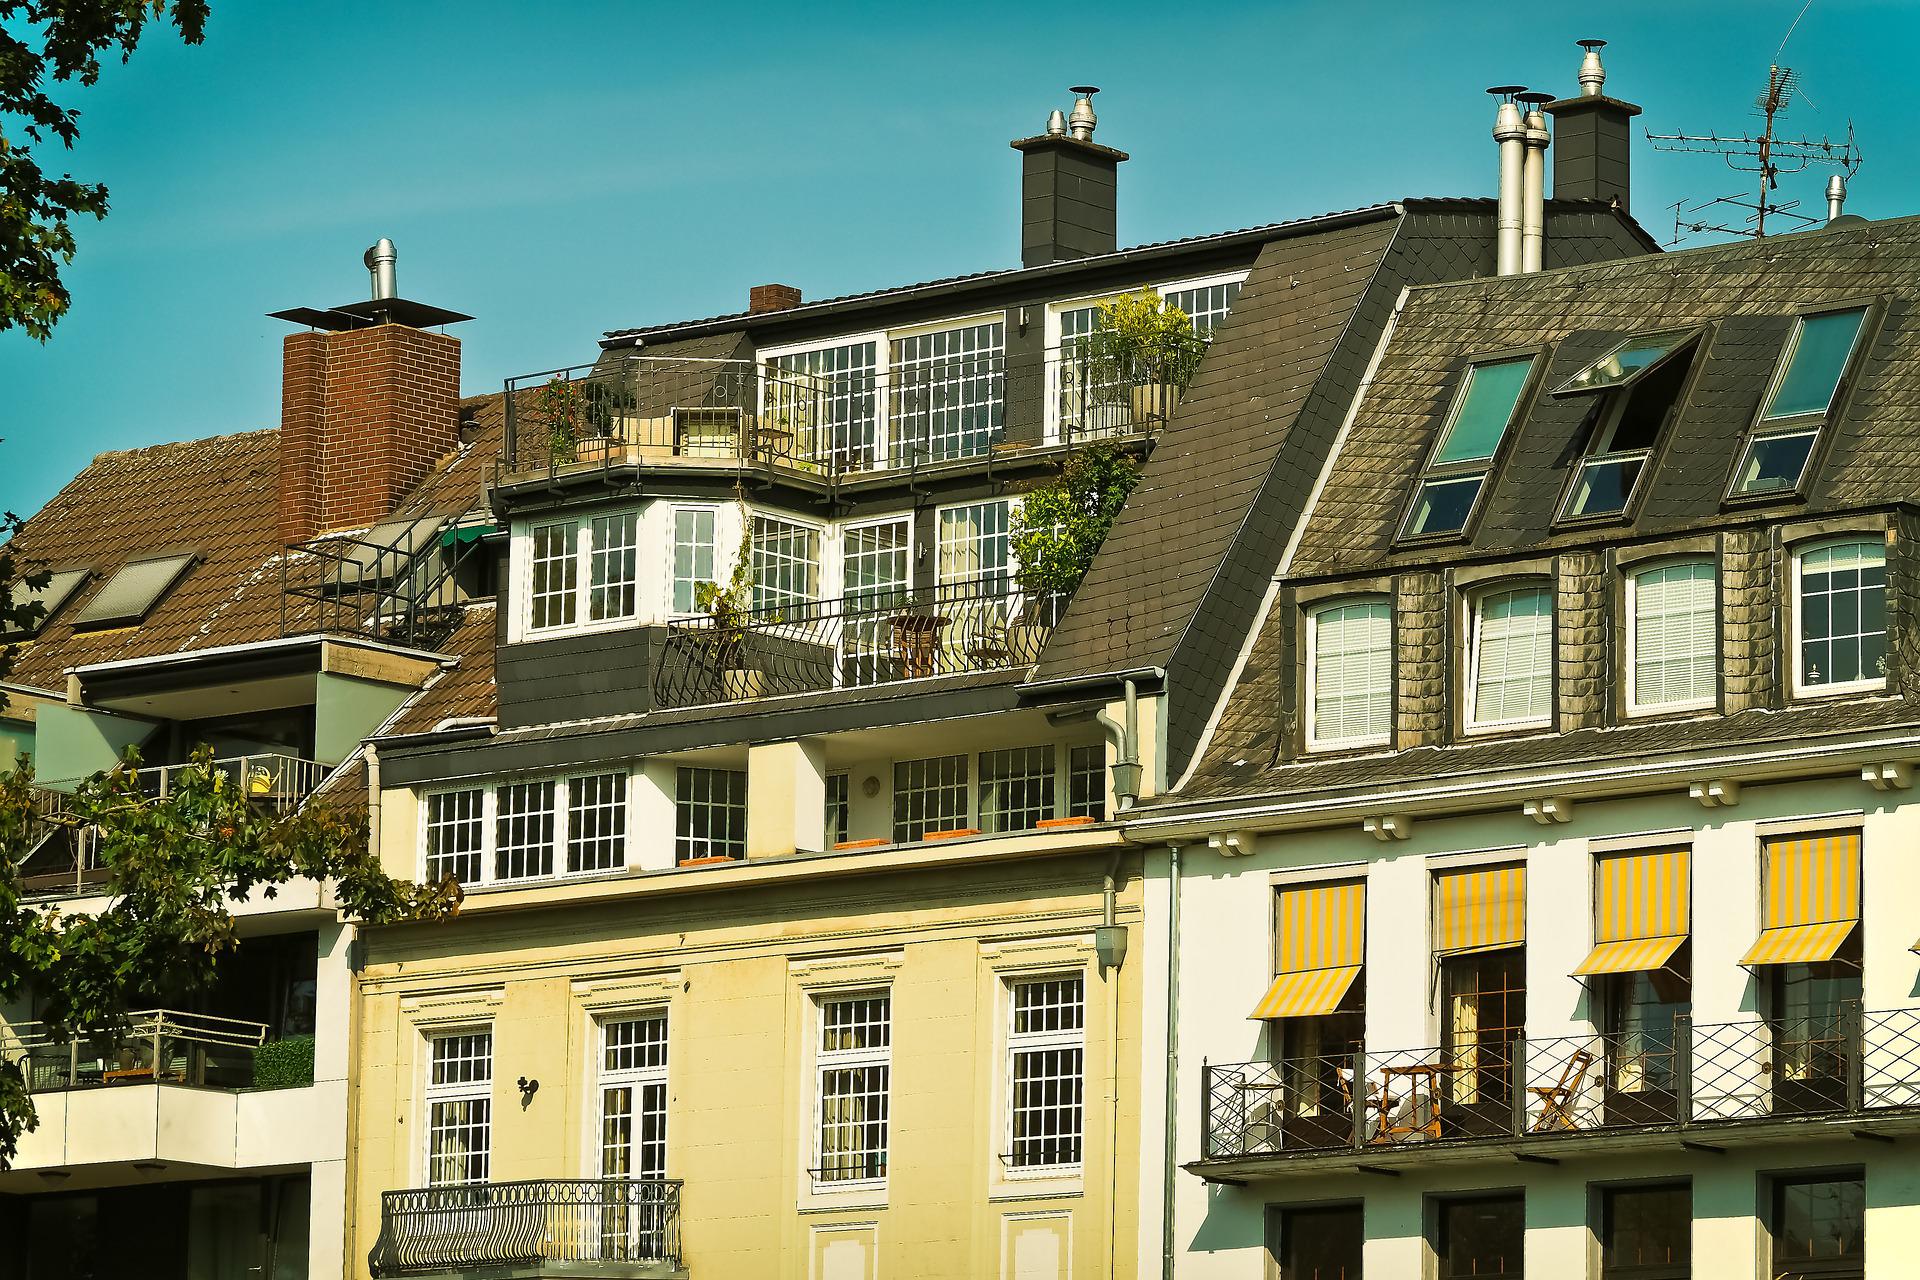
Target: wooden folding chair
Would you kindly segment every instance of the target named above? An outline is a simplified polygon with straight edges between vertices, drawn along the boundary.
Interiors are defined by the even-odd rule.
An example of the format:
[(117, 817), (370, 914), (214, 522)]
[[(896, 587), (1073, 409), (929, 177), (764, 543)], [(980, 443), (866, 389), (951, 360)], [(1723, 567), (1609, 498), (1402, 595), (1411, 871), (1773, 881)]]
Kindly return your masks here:
[(1532, 1086), (1527, 1090), (1539, 1098), (1541, 1106), (1540, 1113), (1531, 1127), (1531, 1132), (1570, 1131), (1578, 1128), (1573, 1113), (1574, 1102), (1594, 1061), (1594, 1056), (1586, 1050), (1575, 1051), (1565, 1064), (1559, 1081), (1553, 1086)]

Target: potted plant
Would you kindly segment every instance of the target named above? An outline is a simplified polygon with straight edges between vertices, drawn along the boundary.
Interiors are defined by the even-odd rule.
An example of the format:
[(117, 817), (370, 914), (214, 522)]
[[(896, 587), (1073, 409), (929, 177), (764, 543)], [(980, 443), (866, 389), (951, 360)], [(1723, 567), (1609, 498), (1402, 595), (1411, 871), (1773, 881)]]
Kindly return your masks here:
[(1021, 605), (1007, 625), (1007, 651), (1016, 664), (1036, 661), (1066, 600), (1078, 586), (1142, 473), (1138, 459), (1111, 441), (1098, 441), (1069, 453), (1055, 476), (1027, 490), (1013, 513), (1010, 534), (1014, 555), (1020, 567)]
[(745, 640), (751, 615), (753, 583), (750, 524), (735, 555), (732, 572), (725, 584), (710, 581), (695, 584), (695, 605), (711, 622), (711, 651), (719, 671), (724, 696), (731, 701), (758, 698), (765, 690), (765, 673), (748, 666), (745, 650)]
[(586, 434), (585, 399), (578, 386), (564, 377), (556, 376), (532, 393), (527, 414), (545, 429), (549, 464), (560, 465), (578, 461), (578, 449)]
[(1194, 332), (1189, 316), (1150, 288), (1099, 304), (1099, 325), (1083, 340), (1088, 383), (1105, 403), (1129, 404), (1136, 428), (1169, 419), (1206, 349), (1206, 341)]

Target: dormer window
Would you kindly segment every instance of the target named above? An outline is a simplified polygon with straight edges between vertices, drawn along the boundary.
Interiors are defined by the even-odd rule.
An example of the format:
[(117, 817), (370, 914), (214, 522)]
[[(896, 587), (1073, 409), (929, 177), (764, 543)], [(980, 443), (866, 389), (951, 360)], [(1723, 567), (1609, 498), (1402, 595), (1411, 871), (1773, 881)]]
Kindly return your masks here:
[(1688, 357), (1698, 337), (1698, 330), (1637, 336), (1622, 342), (1552, 392), (1555, 397), (1584, 395), (1596, 397), (1588, 418), (1593, 427), (1589, 452), (1579, 465), (1558, 514), (1561, 521), (1599, 519), (1624, 514), (1634, 497), (1662, 430), (1676, 407), (1691, 363)]
[(1460, 534), (1477, 506), (1494, 458), (1511, 424), (1535, 361), (1531, 356), (1472, 364), (1465, 372), (1437, 444), (1427, 464), (1402, 527), (1403, 539), (1425, 539)]
[(1800, 491), (1821, 429), (1838, 395), (1842, 382), (1853, 361), (1866, 314), (1864, 307), (1800, 316), (1771, 383), (1759, 418), (1750, 432), (1730, 484), (1729, 498), (1761, 497)]

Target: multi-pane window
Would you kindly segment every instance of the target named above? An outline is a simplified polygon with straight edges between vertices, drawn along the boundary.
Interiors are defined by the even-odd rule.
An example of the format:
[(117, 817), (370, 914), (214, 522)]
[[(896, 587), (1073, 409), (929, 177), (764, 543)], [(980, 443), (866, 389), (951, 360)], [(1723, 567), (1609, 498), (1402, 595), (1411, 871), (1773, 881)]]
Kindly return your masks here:
[(1106, 751), (1102, 744), (1071, 747), (1069, 754), (1068, 801), (1067, 817), (1092, 817), (1098, 822), (1106, 819)]
[(506, 783), (495, 788), (495, 880), (508, 880), (551, 875), (555, 866), (554, 851), (556, 828), (556, 781), (550, 780)]
[(1875, 687), (1885, 683), (1887, 654), (1885, 544), (1879, 539), (1834, 543), (1806, 550), (1797, 559), (1798, 654), (1795, 686), (1801, 694)]
[(600, 1103), (600, 1174), (609, 1178), (663, 1178), (666, 1166), (668, 1021), (664, 1013), (645, 1016), (605, 1021), (601, 1024)]
[(635, 617), (638, 603), (638, 555), (640, 516), (636, 510), (593, 518), (590, 529), (588, 618), (594, 622)]
[(1803, 316), (1797, 320), (1761, 413), (1736, 466), (1729, 491), (1732, 497), (1761, 496), (1800, 489), (1820, 430), (1854, 354), (1866, 314), (1863, 308)]
[(1620, 344), (1553, 392), (1557, 397), (1587, 394), (1605, 397), (1596, 409), (1598, 420), (1587, 456), (1581, 461), (1560, 513), (1563, 521), (1615, 516), (1626, 510), (1651, 459), (1653, 447), (1676, 406), (1692, 361), (1685, 356), (1694, 348), (1697, 330), (1637, 336)]
[(844, 843), (850, 839), (849, 798), (849, 774), (841, 772), (827, 775), (825, 782), (825, 831), (827, 843), (834, 845)]
[(1629, 703), (1634, 710), (1668, 710), (1712, 706), (1717, 692), (1717, 604), (1714, 566), (1708, 560), (1667, 563), (1635, 573), (1630, 579), (1633, 637), (1631, 645)]
[(1011, 572), (1010, 506), (1005, 499), (945, 508), (939, 512), (937, 530), (937, 580), (941, 585), (1004, 578)]
[(1864, 1223), (1866, 1205), (1863, 1176), (1829, 1176), (1779, 1179), (1773, 1184), (1771, 1264), (1767, 1274), (1777, 1280), (1862, 1280), (1867, 1274)]
[(1402, 528), (1402, 537), (1417, 538), (1456, 534), (1464, 530), (1485, 485), (1494, 458), (1514, 416), (1534, 363), (1532, 356), (1472, 365), (1467, 369), (1440, 436), (1414, 494)]
[(455, 791), (432, 793), (426, 798), (425, 838), (425, 878), (428, 883), (438, 883), (450, 876), (460, 883), (471, 884), (481, 881), (485, 837), (484, 824), (484, 792), (476, 787)]
[(1084, 1125), (1084, 1056), (1085, 1052), (1084, 977), (1078, 974), (1014, 981), (1010, 989), (1009, 1068), (1009, 1163), (1013, 1168), (1028, 1169), (1077, 1165), (1081, 1162)]
[(679, 767), (676, 779), (676, 861), (683, 862), (714, 857), (740, 858), (746, 853), (747, 776), (744, 771), (702, 767)]
[(625, 865), (628, 776), (623, 771), (571, 778), (568, 783), (567, 870), (571, 872), (611, 870)]
[(1229, 314), (1242, 288), (1242, 281), (1232, 280), (1189, 287), (1168, 289), (1162, 294), (1166, 302), (1186, 314), (1195, 333), (1204, 338), (1210, 338), (1215, 327)]
[(1361, 1280), (1364, 1233), (1363, 1210), (1359, 1205), (1312, 1206), (1278, 1210), (1278, 1246), (1279, 1280)]
[(491, 1030), (471, 1030), (431, 1036), (429, 1043), (428, 1076), (425, 1093), (427, 1109), (427, 1182), (434, 1186), (485, 1183), (489, 1177), (491, 1137), (491, 1094), (493, 1070), (493, 1043)]
[(1482, 1280), (1486, 1277), (1522, 1276), (1525, 1227), (1524, 1198), (1516, 1195), (1442, 1199), (1435, 1202), (1435, 1230), (1436, 1280)]
[(1542, 585), (1485, 591), (1474, 598), (1469, 653), (1467, 724), (1471, 727), (1516, 727), (1548, 723), (1552, 710), (1553, 615), (1551, 591)]
[(1611, 1188), (1604, 1190), (1601, 1202), (1601, 1280), (1687, 1280), (1691, 1275), (1692, 1196), (1688, 1184), (1682, 1183)]
[(1382, 599), (1330, 603), (1313, 610), (1309, 619), (1309, 675), (1310, 689), (1308, 739), (1313, 746), (1348, 746), (1386, 742), (1390, 727), (1392, 678), (1391, 615), (1389, 603)]
[(842, 679), (849, 686), (863, 686), (898, 677), (891, 615), (895, 606), (904, 601), (909, 583), (910, 524), (906, 517), (846, 528), (842, 534), (842, 584), (845, 603), (841, 633)]
[(530, 626), (536, 630), (572, 625), (577, 621), (577, 594), (578, 578), (576, 556), (577, 527), (571, 522), (536, 525), (531, 533), (530, 590), (531, 609)]
[(922, 840), (930, 832), (940, 832), (965, 828), (968, 816), (969, 764), (967, 756), (963, 754), (896, 762), (894, 766), (893, 807), (893, 840), (898, 843)]
[(1040, 820), (1055, 816), (1056, 765), (1054, 747), (1046, 745), (1011, 748), (980, 753), (979, 763), (980, 777), (979, 817), (982, 830), (990, 833), (1023, 830), (1035, 827)]
[(776, 356), (768, 362), (776, 375), (768, 380), (768, 422), (796, 435), (800, 456), (821, 458), (833, 471), (857, 471), (877, 466), (876, 360), (877, 344), (870, 340)]
[(815, 1179), (821, 1184), (882, 1180), (887, 1174), (890, 1090), (891, 996), (883, 992), (822, 999), (819, 1003), (820, 1035), (816, 1056), (817, 1111)]
[(754, 607), (758, 609), (778, 609), (808, 602), (817, 598), (818, 586), (820, 534), (817, 528), (765, 516), (754, 516), (751, 545)]
[(890, 356), (892, 463), (897, 466), (918, 457), (936, 460), (977, 455), (999, 438), (1004, 412), (1004, 323), (997, 321), (893, 339)]
[(675, 508), (672, 515), (671, 584), (671, 603), (673, 612), (681, 615), (694, 613), (698, 609), (697, 586), (716, 581), (716, 512), (713, 508)]

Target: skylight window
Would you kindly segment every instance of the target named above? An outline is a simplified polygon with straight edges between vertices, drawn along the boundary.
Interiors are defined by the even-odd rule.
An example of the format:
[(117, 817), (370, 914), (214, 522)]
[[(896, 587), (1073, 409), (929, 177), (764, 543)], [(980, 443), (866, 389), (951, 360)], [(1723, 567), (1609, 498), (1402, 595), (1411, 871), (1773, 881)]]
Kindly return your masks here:
[(1739, 459), (1730, 487), (1729, 497), (1757, 497), (1800, 490), (1821, 428), (1855, 353), (1865, 317), (1864, 307), (1799, 317), (1758, 420)]
[(28, 624), (0, 626), (0, 639), (15, 639), (34, 635), (41, 631), (59, 610), (89, 577), (89, 572), (83, 568), (52, 573), (46, 586), (36, 590), (23, 587), (16, 584), (11, 594), (10, 603), (15, 609), (36, 603), (42, 607), (37, 619)]
[(75, 629), (136, 625), (142, 620), (194, 562), (196, 557), (189, 554), (130, 562), (114, 573), (73, 619)]
[(1589, 520), (1621, 515), (1632, 501), (1661, 432), (1678, 403), (1691, 362), (1686, 356), (1693, 348), (1698, 331), (1638, 336), (1623, 342), (1554, 391), (1554, 396), (1600, 395), (1588, 420), (1596, 423), (1589, 454), (1579, 463), (1560, 512), (1560, 520)]
[(1492, 462), (1509, 427), (1533, 366), (1533, 356), (1474, 364), (1467, 370), (1437, 445), (1416, 490), (1401, 535), (1410, 539), (1456, 534), (1463, 530), (1480, 498)]

